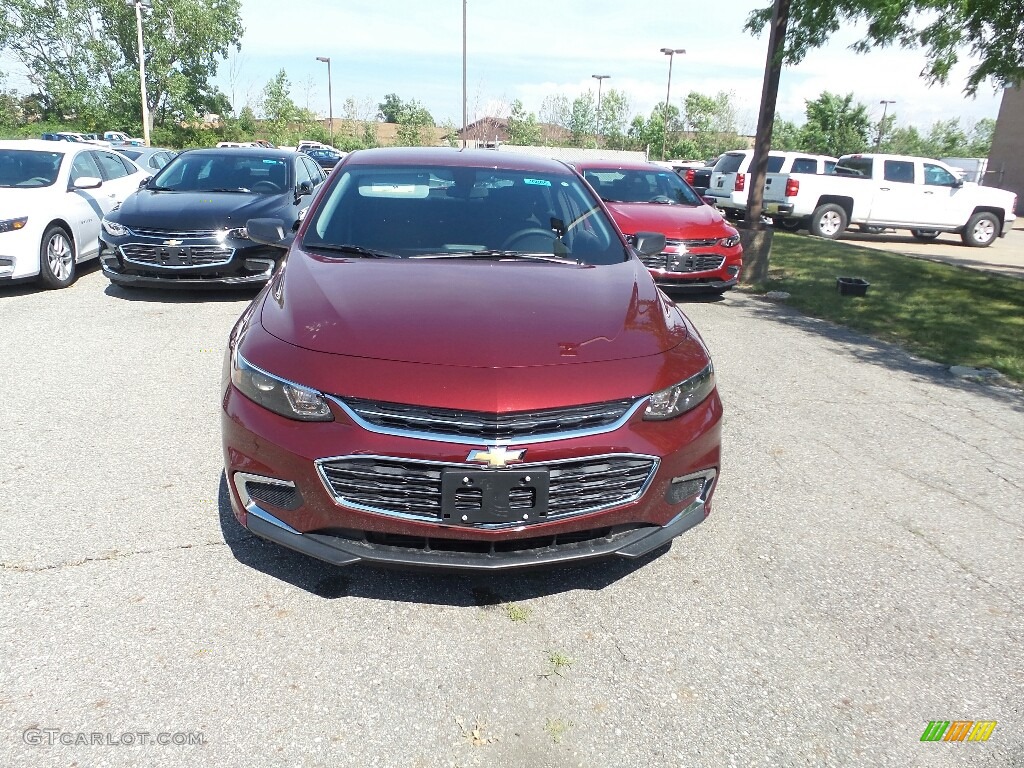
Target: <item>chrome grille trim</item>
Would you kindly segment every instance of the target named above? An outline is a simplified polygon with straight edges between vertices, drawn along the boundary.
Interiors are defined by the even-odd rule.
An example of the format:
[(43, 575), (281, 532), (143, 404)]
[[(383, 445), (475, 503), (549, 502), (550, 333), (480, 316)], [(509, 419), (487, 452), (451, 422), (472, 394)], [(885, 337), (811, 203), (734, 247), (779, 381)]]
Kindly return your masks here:
[(150, 237), (164, 239), (220, 239), (227, 230), (226, 229), (212, 230), (191, 230), (185, 231), (130, 227), (131, 231), (140, 236)]
[(667, 245), (678, 247), (694, 248), (703, 247), (712, 247), (718, 243), (718, 238), (712, 238), (710, 239), (684, 239), (680, 240), (676, 239), (667, 239), (666, 241)]
[(650, 256), (642, 256), (641, 260), (648, 269), (658, 270), (666, 272), (683, 273), (692, 273), (719, 270), (724, 263), (726, 257), (716, 254), (668, 253), (663, 253)]
[[(119, 247), (120, 253), (126, 261), (136, 264), (148, 266), (155, 266), (168, 269), (185, 269), (193, 267), (221, 266), (230, 263), (235, 250), (218, 245), (191, 245), (169, 246), (160, 244), (138, 243), (127, 243)], [(187, 263), (167, 264), (161, 258), (161, 253), (168, 253), (176, 260)]]
[[(366, 411), (365, 416), (339, 397), (326, 395), (357, 424), (368, 431), (380, 434), (439, 442), (460, 444), (486, 442), (498, 445), (516, 445), (541, 443), (603, 434), (620, 429), (649, 399), (649, 395), (634, 400), (623, 400), (559, 409), (501, 414), (512, 419), (523, 417), (524, 423), (535, 423), (538, 418), (542, 422), (556, 420), (559, 413), (570, 414), (588, 409), (624, 409), (614, 421), (608, 421), (611, 415), (597, 425), (560, 430), (502, 437), (485, 434), (480, 426), (486, 418), (494, 418), (495, 425), (500, 415), (469, 412), (464, 415), (475, 417), (469, 428), (464, 418), (455, 418), (461, 411), (411, 407), (422, 412), (422, 416), (406, 417), (410, 427), (405, 428), (372, 421), (381, 418)], [(367, 403), (380, 409), (389, 407), (410, 408), (399, 404), (381, 403), (348, 398), (360, 408)], [(427, 425), (444, 423), (447, 431), (431, 431), (415, 427), (420, 424)]]
[[(315, 465), (326, 490), (336, 503), (352, 509), (404, 520), (439, 523), (441, 514), (441, 473), (445, 468), (466, 469), (472, 465), (373, 455), (346, 455), (316, 460)], [(553, 521), (601, 511), (636, 502), (648, 490), (660, 464), (660, 458), (638, 454), (602, 454), (571, 459), (515, 465), (516, 470), (535, 468), (550, 470), (549, 499), (549, 514), (537, 522)], [(523, 526), (521, 521), (478, 525), (484, 529), (500, 529)]]

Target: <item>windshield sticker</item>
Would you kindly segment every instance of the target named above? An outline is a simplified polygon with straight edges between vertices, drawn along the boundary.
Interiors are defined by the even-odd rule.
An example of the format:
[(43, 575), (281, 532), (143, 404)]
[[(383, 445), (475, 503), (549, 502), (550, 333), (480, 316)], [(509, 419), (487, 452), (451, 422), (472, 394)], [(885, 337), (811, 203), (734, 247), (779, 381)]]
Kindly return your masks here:
[(551, 187), (551, 182), (547, 180), (526, 178), (524, 180), (524, 184)]
[(264, 159), (261, 161), (265, 164), (272, 165), (283, 164), (283, 161), (275, 159)]

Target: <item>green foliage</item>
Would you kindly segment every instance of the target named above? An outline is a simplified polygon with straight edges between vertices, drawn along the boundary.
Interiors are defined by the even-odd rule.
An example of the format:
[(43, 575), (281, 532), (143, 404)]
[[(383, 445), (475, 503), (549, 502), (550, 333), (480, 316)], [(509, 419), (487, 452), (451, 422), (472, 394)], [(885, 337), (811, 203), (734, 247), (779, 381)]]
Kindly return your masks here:
[(589, 91), (574, 99), (569, 116), (570, 145), (576, 147), (584, 147), (596, 132), (596, 108), (594, 94)]
[(614, 89), (608, 89), (602, 96), (599, 129), (604, 145), (611, 148), (624, 149), (629, 121), (630, 103), (627, 96), (624, 92)]
[(399, 126), (395, 143), (399, 146), (430, 146), (436, 143), (433, 129), (435, 125), (431, 115), (417, 100), (411, 100), (404, 104), (397, 121)]
[(541, 131), (540, 126), (534, 113), (526, 113), (521, 101), (517, 99), (513, 102), (507, 126), (508, 143), (522, 146), (537, 145), (541, 144)]
[(780, 151), (803, 151), (802, 137), (800, 128), (793, 122), (784, 120), (777, 114), (775, 118), (771, 144), (771, 148)]
[(959, 119), (954, 118), (949, 120), (939, 121), (933, 124), (927, 135), (922, 135), (918, 129), (912, 126), (894, 128), (883, 140), (880, 146), (880, 151), (895, 154), (903, 154), (934, 158), (949, 157), (988, 157), (991, 146), (994, 129), (994, 120), (984, 119), (970, 127), (961, 127)]
[[(852, 47), (861, 53), (890, 45), (925, 49), (926, 61), (922, 74), (929, 83), (946, 83), (952, 70), (964, 52), (974, 61), (964, 88), (967, 94), (974, 95), (982, 83), (990, 79), (995, 86), (1019, 85), (1024, 79), (1024, 4), (1004, 0), (820, 0), (791, 0), (789, 26), (783, 54), (784, 64), (798, 64), (810, 50), (823, 46), (836, 31), (856, 26), (866, 27), (866, 34)], [(770, 21), (773, 7), (769, 6), (750, 13), (746, 25), (747, 30), (758, 34)]]
[[(61, 120), (72, 115), (80, 126), (98, 131), (112, 122), (123, 124), (125, 115), (141, 115), (141, 100), (138, 76), (138, 50), (135, 9), (121, 0), (5, 0), (5, 12), (0, 15), (0, 50), (21, 63), (39, 97), (39, 110), (44, 118)], [(193, 0), (160, 0), (143, 19), (146, 60), (147, 101), (155, 124), (196, 119), (206, 112), (224, 109), (227, 100), (208, 83), (217, 71), (218, 61), (241, 39), (240, 0), (218, 0), (212, 3)]]
[(685, 99), (685, 114), (681, 121), (690, 135), (688, 141), (676, 141), (671, 157), (690, 159), (706, 159), (720, 155), (724, 152), (745, 146), (737, 128), (736, 110), (733, 105), (735, 94), (721, 91), (712, 97), (692, 90)]
[(853, 94), (841, 96), (825, 91), (815, 100), (806, 102), (806, 110), (807, 120), (801, 131), (802, 149), (814, 153), (834, 156), (863, 151), (869, 147), (870, 123), (866, 106), (860, 103), (853, 105)]

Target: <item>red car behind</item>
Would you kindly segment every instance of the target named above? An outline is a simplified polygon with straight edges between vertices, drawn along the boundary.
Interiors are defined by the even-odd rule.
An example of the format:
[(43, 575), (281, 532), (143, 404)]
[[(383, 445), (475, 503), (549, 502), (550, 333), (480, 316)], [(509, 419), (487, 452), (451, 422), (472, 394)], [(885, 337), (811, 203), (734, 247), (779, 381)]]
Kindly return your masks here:
[(573, 163), (604, 201), (621, 230), (629, 237), (640, 231), (660, 232), (666, 236), (667, 244), (663, 253), (640, 257), (659, 286), (672, 290), (722, 293), (737, 284), (742, 263), (742, 248), (737, 230), (728, 223), (718, 209), (707, 204), (673, 171), (658, 165), (642, 162), (629, 163), (593, 160)]
[[(410, 566), (497, 569), (609, 556), (632, 558), (654, 551), (707, 516), (719, 471), (722, 408), (708, 351), (691, 323), (659, 289), (580, 175), (562, 163), (506, 153), (436, 149), (384, 149), (352, 152), (337, 167), (294, 235), (280, 219), (251, 219), (246, 226), (252, 240), (290, 249), (281, 267), (239, 320), (229, 340), (222, 400), (225, 468), (235, 517), (252, 533), (340, 566), (361, 561)], [(665, 243), (658, 233), (638, 233), (637, 251), (657, 254)]]

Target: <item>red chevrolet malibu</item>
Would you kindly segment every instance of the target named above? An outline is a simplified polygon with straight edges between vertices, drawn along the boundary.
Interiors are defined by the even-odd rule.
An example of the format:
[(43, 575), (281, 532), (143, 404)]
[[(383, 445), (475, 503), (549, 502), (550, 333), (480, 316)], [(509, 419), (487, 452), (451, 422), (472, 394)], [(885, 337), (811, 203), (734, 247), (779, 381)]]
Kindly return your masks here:
[(707, 516), (719, 471), (721, 407), (710, 355), (693, 325), (657, 287), (636, 253), (659, 253), (665, 237), (640, 231), (630, 245), (579, 173), (559, 162), (506, 153), (436, 149), (383, 149), (353, 152), (340, 163), (294, 234), (275, 218), (248, 221), (249, 238), (289, 250), (281, 267), (241, 317), (230, 335), (223, 392), (223, 448), (233, 510), (240, 524), (261, 537), (338, 565), (360, 562), (459, 569), (501, 569), (612, 556), (635, 558), (660, 547)]
[(737, 230), (728, 224), (718, 209), (706, 203), (672, 170), (647, 162), (611, 162), (594, 160), (574, 164), (603, 199), (621, 230), (629, 237), (639, 231), (663, 232), (667, 240), (666, 248), (660, 253), (640, 256), (659, 286), (672, 290), (709, 293), (721, 293), (736, 285), (742, 264), (742, 248)]

